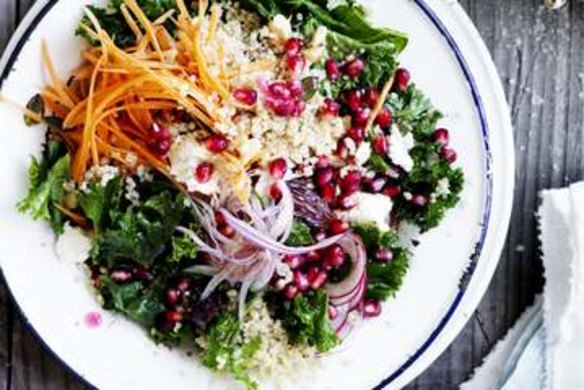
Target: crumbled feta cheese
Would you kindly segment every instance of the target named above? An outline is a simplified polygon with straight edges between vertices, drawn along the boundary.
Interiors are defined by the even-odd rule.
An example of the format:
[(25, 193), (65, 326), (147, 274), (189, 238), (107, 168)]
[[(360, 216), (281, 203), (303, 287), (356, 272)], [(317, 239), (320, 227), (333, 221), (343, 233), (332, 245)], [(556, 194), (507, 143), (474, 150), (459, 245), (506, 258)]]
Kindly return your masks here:
[(88, 257), (92, 246), (91, 241), (88, 237), (84, 235), (82, 229), (71, 227), (69, 223), (65, 224), (63, 233), (59, 236), (55, 245), (56, 254), (60, 260), (71, 263), (82, 263), (86, 261)]
[(415, 143), (412, 132), (408, 132), (407, 134), (403, 135), (400, 129), (395, 125), (391, 128), (391, 133), (388, 139), (388, 144), (390, 145), (388, 154), (393, 163), (403, 168), (407, 172), (411, 171), (414, 166), (414, 162), (409, 153), (411, 149), (415, 146)]
[(382, 231), (390, 231), (390, 216), (393, 206), (392, 200), (387, 196), (380, 194), (373, 194), (358, 192), (352, 196), (357, 205), (353, 208), (347, 211), (339, 212), (339, 217), (353, 223), (373, 223), (376, 227)]
[(372, 151), (371, 144), (368, 142), (362, 142), (357, 149), (355, 153), (355, 161), (356, 165), (361, 166), (365, 165), (365, 164), (369, 159), (371, 157)]
[(450, 193), (450, 183), (448, 179), (449, 178), (443, 178), (437, 182), (437, 186), (435, 192), (436, 196), (439, 197), (444, 197), (449, 195)]
[(198, 192), (209, 195), (218, 192), (219, 186), (218, 175), (213, 174), (208, 182), (202, 183), (196, 180), (195, 171), (198, 165), (203, 162), (207, 162), (211, 160), (213, 156), (204, 146), (200, 145), (197, 141), (190, 137), (181, 137), (176, 140), (169, 154), (170, 166), (170, 173), (178, 180), (187, 186), (188, 191), (193, 192)]

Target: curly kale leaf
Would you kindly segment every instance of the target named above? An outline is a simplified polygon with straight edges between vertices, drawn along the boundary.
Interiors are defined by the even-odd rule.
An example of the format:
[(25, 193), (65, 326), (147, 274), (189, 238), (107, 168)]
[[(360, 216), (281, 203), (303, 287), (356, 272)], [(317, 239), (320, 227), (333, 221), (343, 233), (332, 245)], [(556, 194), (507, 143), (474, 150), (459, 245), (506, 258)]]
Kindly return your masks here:
[[(397, 234), (391, 231), (385, 232), (380, 231), (374, 224), (363, 224), (353, 226), (353, 231), (361, 237), (366, 248), (368, 256), (367, 267), (368, 288), (365, 296), (370, 299), (384, 300), (395, 295), (402, 285), (409, 266), (409, 259), (410, 255), (409, 251), (401, 246)], [(393, 255), (392, 259), (388, 262), (382, 263), (375, 260), (375, 254), (379, 248), (387, 249), (391, 251)]]
[[(96, 17), (100, 25), (112, 38), (117, 46), (124, 48), (132, 46), (136, 43), (135, 36), (132, 30), (127, 23), (120, 8), (124, 0), (110, 0), (108, 4), (104, 7), (100, 7), (89, 5), (88, 8)], [(152, 21), (158, 18), (168, 11), (176, 8), (176, 0), (137, 0), (138, 4), (148, 19)], [(99, 44), (83, 27), (79, 26), (77, 29), (76, 34), (87, 39), (90, 44), (95, 46)], [(84, 26), (91, 28), (93, 27), (88, 17), (84, 17), (81, 22)], [(173, 31), (174, 27), (170, 22), (165, 25), (169, 31)]]
[(313, 346), (320, 352), (324, 352), (328, 351), (337, 345), (339, 341), (335, 333), (331, 328), (328, 317), (328, 298), (327, 293), (323, 290), (319, 290), (313, 296), (299, 295), (291, 302), (285, 302), (279, 316), (291, 342), (297, 344), (301, 344)]
[(152, 326), (155, 322), (156, 317), (165, 309), (159, 298), (160, 292), (156, 284), (146, 289), (141, 282), (136, 282), (121, 284), (116, 283), (106, 276), (103, 276), (99, 279), (100, 291), (104, 299), (104, 304), (106, 308), (113, 309), (124, 314), (128, 317), (142, 325), (148, 327)]
[(314, 243), (314, 240), (307, 224), (306, 224), (299, 219), (295, 217), (293, 224), (291, 232), (286, 243), (287, 245), (295, 247), (308, 246)]
[(111, 267), (120, 261), (133, 261), (147, 267), (151, 267), (156, 259), (168, 249), (172, 242), (173, 233), (181, 218), (185, 207), (183, 195), (173, 195), (169, 192), (164, 192), (153, 196), (138, 205), (131, 205), (125, 211), (119, 210), (114, 213), (111, 226), (99, 237), (93, 250), (94, 260), (98, 263)]
[(207, 345), (201, 357), (202, 364), (211, 369), (218, 371), (227, 371), (237, 380), (241, 382), (249, 389), (259, 389), (258, 385), (250, 376), (248, 372), (249, 368), (249, 361), (259, 349), (261, 342), (261, 338), (257, 337), (247, 342), (242, 341), (240, 325), (237, 314), (228, 312), (221, 315), (210, 328), (207, 334)]
[(17, 204), (18, 211), (29, 215), (36, 220), (42, 220), (50, 223), (55, 232), (60, 233), (62, 232), (65, 219), (61, 212), (55, 207), (63, 201), (66, 194), (64, 187), (65, 182), (70, 179), (70, 157), (64, 144), (58, 141), (53, 140), (49, 140), (45, 146), (41, 160), (37, 160), (34, 156), (31, 160), (28, 173), (29, 179), (29, 189), (26, 197)]

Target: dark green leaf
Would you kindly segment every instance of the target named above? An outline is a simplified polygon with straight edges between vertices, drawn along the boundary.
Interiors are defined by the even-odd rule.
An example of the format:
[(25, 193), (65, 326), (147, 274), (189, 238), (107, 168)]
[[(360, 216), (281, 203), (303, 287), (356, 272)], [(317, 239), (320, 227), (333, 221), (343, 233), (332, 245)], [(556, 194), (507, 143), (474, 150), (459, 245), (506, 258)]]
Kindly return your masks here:
[(290, 234), (286, 243), (290, 246), (297, 247), (308, 246), (314, 243), (314, 239), (313, 238), (309, 227), (303, 222), (299, 219), (295, 218), (293, 222), (292, 230)]
[(325, 352), (331, 349), (338, 344), (338, 339), (335, 333), (331, 328), (328, 317), (328, 298), (326, 292), (321, 289), (313, 296), (299, 295), (291, 302), (286, 303), (281, 314), (281, 321), (288, 334), (289, 338), (292, 343), (314, 346), (320, 352)]
[[(401, 286), (409, 265), (409, 252), (404, 248), (400, 246), (399, 239), (396, 233), (391, 231), (385, 232), (380, 231), (374, 224), (360, 224), (353, 226), (354, 232), (360, 236), (367, 250), (368, 257), (367, 268), (368, 287), (366, 297), (371, 299), (384, 300), (396, 294)], [(389, 249), (393, 254), (392, 261), (381, 263), (375, 260), (375, 254), (379, 248)]]
[(185, 236), (179, 237), (172, 237), (172, 255), (170, 260), (174, 262), (179, 262), (183, 260), (191, 260), (196, 258), (198, 251), (198, 247), (189, 237)]
[(156, 316), (165, 309), (156, 295), (159, 292), (145, 289), (140, 282), (135, 282), (123, 284), (117, 284), (107, 277), (104, 276), (100, 278), (101, 291), (107, 307), (117, 310), (142, 325), (149, 327), (155, 323)]
[(79, 197), (80, 206), (84, 213), (92, 222), (95, 229), (99, 231), (104, 228), (105, 224), (109, 223), (109, 219), (110, 211), (119, 209), (121, 198), (123, 192), (122, 177), (116, 177), (111, 180), (104, 186), (100, 183), (96, 181), (90, 183), (87, 191), (81, 193)]
[(64, 184), (69, 178), (70, 157), (66, 153), (66, 149), (61, 143), (54, 141), (49, 141), (44, 149), (42, 161), (38, 161), (36, 158), (32, 158), (29, 168), (29, 188), (27, 196), (18, 203), (17, 208), (19, 212), (25, 213), (38, 220), (43, 220), (49, 222), (57, 233), (62, 232), (64, 219), (61, 213), (55, 208), (55, 204), (60, 204), (65, 195)]

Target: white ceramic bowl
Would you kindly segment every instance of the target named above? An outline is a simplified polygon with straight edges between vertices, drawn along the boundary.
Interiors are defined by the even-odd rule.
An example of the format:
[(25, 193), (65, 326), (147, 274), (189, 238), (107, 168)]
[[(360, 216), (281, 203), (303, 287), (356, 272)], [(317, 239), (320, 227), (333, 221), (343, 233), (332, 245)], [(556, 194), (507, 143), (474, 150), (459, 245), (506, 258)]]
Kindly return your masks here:
[[(475, 309), (493, 274), (505, 238), (511, 209), (514, 179), (514, 150), (508, 109), (496, 70), (480, 37), (458, 3), (442, 0), (370, 0), (365, 2), (375, 22), (407, 32), (412, 39), (401, 60), (410, 69), (414, 79), (446, 115), (441, 125), (451, 129), (452, 141), (459, 154), (459, 163), (465, 171), (467, 181), (459, 207), (450, 212), (442, 225), (422, 238), (403, 287), (397, 297), (387, 303), (380, 318), (366, 322), (339, 352), (319, 360), (317, 368), (304, 378), (296, 376), (285, 382), (283, 387), (321, 389), (365, 389), (383, 386), (399, 389), (424, 370), (453, 340)], [(30, 326), (48, 348), (72, 370), (88, 383), (102, 389), (160, 389), (225, 388), (227, 379), (215, 377), (184, 353), (155, 346), (140, 328), (119, 316), (103, 312), (104, 325), (95, 330), (82, 325), (86, 312), (99, 309), (80, 266), (58, 260), (53, 250), (54, 238), (49, 228), (17, 213), (14, 206), (27, 189), (26, 171), (30, 154), (39, 154), (44, 130), (24, 127), (20, 111), (6, 105), (0, 105), (3, 140), (0, 146), (0, 166), (4, 167), (0, 180), (0, 258), (3, 272), (12, 295)], [(64, 75), (79, 62), (81, 42), (74, 37), (75, 25), (81, 14), (84, 0), (38, 0), (12, 39), (0, 63), (0, 87), (3, 95), (24, 103), (44, 85), (45, 79), (41, 62), (40, 41), (46, 39), (59, 73)]]

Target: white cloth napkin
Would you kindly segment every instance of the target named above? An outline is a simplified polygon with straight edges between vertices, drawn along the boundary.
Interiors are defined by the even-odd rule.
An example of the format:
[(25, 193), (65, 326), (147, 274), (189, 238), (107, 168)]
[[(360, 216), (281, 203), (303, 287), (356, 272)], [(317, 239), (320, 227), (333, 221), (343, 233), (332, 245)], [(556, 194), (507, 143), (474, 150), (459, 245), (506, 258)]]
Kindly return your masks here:
[(580, 390), (584, 389), (584, 183), (578, 183), (564, 189), (544, 191), (541, 195), (542, 202), (539, 212), (541, 249), (542, 247), (546, 282), (542, 301), (539, 297), (534, 306), (527, 310), (503, 340), (499, 342), (480, 368), (475, 373), (472, 379), (462, 385), (460, 390), (489, 390), (493, 389), (516, 390)]

